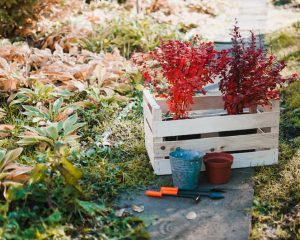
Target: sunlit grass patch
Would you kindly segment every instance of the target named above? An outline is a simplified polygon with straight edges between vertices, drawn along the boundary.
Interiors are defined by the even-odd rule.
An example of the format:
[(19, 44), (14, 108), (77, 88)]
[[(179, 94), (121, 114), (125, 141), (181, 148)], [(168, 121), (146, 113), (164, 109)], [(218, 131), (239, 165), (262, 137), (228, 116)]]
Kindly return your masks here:
[[(261, 167), (257, 168), (254, 180), (255, 195), (254, 200), (251, 239), (300, 239), (300, 151), (299, 153), (300, 145), (300, 82), (296, 81), (285, 88), (282, 92), (282, 102), (281, 104), (282, 110), (280, 122), (280, 155), (278, 164), (270, 167)], [(273, 53), (280, 59), (287, 61), (287, 74), (293, 72), (300, 73), (300, 46), (299, 23), (298, 23), (280, 33), (276, 33), (269, 38)]]

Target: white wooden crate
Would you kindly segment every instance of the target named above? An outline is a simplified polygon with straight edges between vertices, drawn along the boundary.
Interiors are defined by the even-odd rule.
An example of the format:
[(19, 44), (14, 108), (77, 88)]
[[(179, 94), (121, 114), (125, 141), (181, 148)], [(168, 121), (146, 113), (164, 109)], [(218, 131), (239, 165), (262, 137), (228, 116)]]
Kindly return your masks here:
[[(235, 115), (227, 115), (227, 111), (223, 110), (224, 103), (221, 95), (194, 96), (194, 103), (191, 107), (191, 114), (192, 118), (187, 119), (163, 121), (162, 117), (168, 110), (166, 99), (155, 99), (148, 90), (144, 90), (143, 104), (144, 114), (145, 143), (149, 158), (154, 169), (155, 174), (160, 175), (171, 174), (170, 162), (168, 156), (170, 152), (178, 147), (206, 152), (231, 152), (234, 156), (233, 168), (240, 168), (274, 164), (278, 162), (278, 152), (279, 118), (280, 113), (278, 100), (273, 101), (269, 106), (258, 106), (258, 111)], [(248, 134), (235, 133), (231, 131), (246, 130), (252, 129), (252, 132)], [(224, 136), (224, 132), (231, 132), (231, 136)], [(201, 169), (204, 170), (204, 163)]]

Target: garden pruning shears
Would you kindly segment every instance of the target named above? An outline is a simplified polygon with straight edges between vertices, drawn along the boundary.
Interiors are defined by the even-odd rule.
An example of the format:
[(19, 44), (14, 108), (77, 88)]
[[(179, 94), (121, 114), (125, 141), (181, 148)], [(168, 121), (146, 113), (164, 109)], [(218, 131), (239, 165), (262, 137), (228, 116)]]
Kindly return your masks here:
[(199, 202), (201, 197), (207, 197), (214, 200), (221, 199), (225, 198), (224, 197), (222, 193), (226, 192), (222, 189), (214, 188), (210, 189), (194, 190), (188, 190), (180, 189), (176, 187), (162, 187), (161, 186), (160, 191), (155, 191), (149, 190), (145, 192), (145, 195), (151, 197), (158, 197), (169, 196), (176, 197), (189, 198), (193, 198), (197, 204)]
[(164, 196), (178, 197), (185, 198), (190, 198), (194, 199), (195, 203), (198, 203), (200, 201), (200, 197), (199, 195), (183, 194), (174, 194), (162, 193), (161, 191), (157, 191), (147, 190), (145, 193), (146, 196), (153, 197), (157, 197), (162, 198)]

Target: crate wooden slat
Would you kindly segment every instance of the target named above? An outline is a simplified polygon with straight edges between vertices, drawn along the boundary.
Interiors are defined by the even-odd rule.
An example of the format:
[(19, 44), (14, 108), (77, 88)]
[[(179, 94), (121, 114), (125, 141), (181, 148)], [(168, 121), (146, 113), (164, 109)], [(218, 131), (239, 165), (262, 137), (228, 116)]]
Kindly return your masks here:
[(152, 132), (154, 137), (176, 136), (181, 135), (185, 135), (199, 133), (207, 133), (224, 131), (228, 131), (250, 129), (255, 128), (274, 127), (278, 125), (279, 121), (277, 117), (277, 112), (266, 112), (259, 114), (242, 114), (238, 115), (218, 116), (207, 117), (201, 118), (191, 119), (187, 119), (172, 121), (160, 121), (152, 122)]
[(154, 146), (154, 157), (164, 157), (168, 155), (170, 151), (178, 147), (186, 149), (197, 150), (205, 152), (216, 151), (216, 152), (225, 151), (234, 151), (251, 149), (262, 148), (260, 149), (272, 148), (276, 148), (278, 144), (278, 133), (264, 133), (260, 134), (254, 134), (242, 135), (223, 137), (217, 137), (197, 139), (188, 140), (180, 141), (175, 141), (155, 142), (153, 148)]
[[(148, 90), (144, 90), (143, 106), (144, 112), (145, 143), (149, 158), (156, 174), (162, 175), (171, 173), (170, 164), (168, 157), (169, 152), (178, 147), (206, 152), (219, 151), (233, 152), (234, 158), (233, 168), (239, 168), (256, 166), (261, 165), (269, 165), (277, 163), (278, 157), (279, 105), (279, 101), (274, 101), (268, 106), (258, 106), (258, 111), (245, 114), (235, 115), (227, 115), (223, 108), (224, 105), (222, 96), (218, 95), (210, 96), (197, 96), (193, 97), (194, 103), (191, 107), (191, 113), (192, 119), (163, 121), (162, 115), (168, 111), (165, 99), (155, 99)], [(251, 133), (243, 135), (235, 135), (225, 136), (223, 132), (243, 130), (248, 130), (252, 129)]]
[[(234, 158), (234, 162), (233, 163), (232, 168), (242, 168), (258, 166), (277, 164), (278, 154), (278, 150), (277, 148), (275, 149), (265, 150), (261, 151), (257, 151), (249, 153), (241, 153), (233, 154)], [(151, 162), (155, 172), (155, 174), (160, 175), (164, 175), (171, 174), (171, 169), (169, 160), (159, 158), (154, 161)], [(205, 167), (203, 163), (202, 165), (202, 171), (206, 170), (205, 169)]]

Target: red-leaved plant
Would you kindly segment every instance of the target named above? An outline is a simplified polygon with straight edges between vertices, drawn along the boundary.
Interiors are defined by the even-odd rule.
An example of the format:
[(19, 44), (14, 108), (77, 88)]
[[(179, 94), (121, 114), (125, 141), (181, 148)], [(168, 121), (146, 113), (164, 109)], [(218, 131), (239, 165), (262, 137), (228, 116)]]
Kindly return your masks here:
[(243, 108), (248, 107), (252, 107), (258, 105), (268, 105), (270, 99), (279, 99), (279, 87), (294, 80), (298, 76), (295, 74), (287, 78), (283, 77), (280, 73), (286, 66), (284, 62), (278, 62), (274, 56), (268, 56), (266, 52), (261, 47), (257, 47), (256, 43), (256, 39), (252, 31), (250, 42), (247, 47), (240, 34), (238, 26), (234, 26), (231, 41), (232, 39), (232, 47), (229, 51), (229, 56), (225, 51), (220, 55), (223, 59), (227, 59), (227, 67), (222, 69), (221, 70), (219, 88), (223, 95), (224, 103), (225, 101), (224, 107), (229, 114), (238, 114), (243, 112)]
[[(162, 41), (160, 48), (150, 53), (147, 58), (153, 60), (151, 69), (144, 64), (141, 69), (146, 82), (150, 82), (159, 96), (167, 98), (167, 103), (169, 107), (169, 111), (173, 114), (173, 119), (180, 119), (187, 118), (190, 106), (193, 102), (193, 97), (197, 91), (205, 94), (204, 86), (209, 83), (213, 83), (214, 77), (219, 73), (219, 69), (226, 63), (222, 57), (218, 58), (216, 57), (217, 53), (212, 43), (200, 42), (198, 37), (196, 36), (192, 41), (188, 42), (177, 40)], [(167, 83), (164, 85), (159, 82), (159, 75), (166, 79)]]

